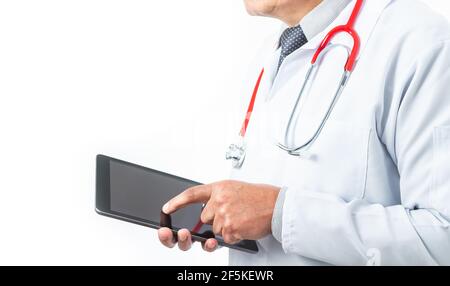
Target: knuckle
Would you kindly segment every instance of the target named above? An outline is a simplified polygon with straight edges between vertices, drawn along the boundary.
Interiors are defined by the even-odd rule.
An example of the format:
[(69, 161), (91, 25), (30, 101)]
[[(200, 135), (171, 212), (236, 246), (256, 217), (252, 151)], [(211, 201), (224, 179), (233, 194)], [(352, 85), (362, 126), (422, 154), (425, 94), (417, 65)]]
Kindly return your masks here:
[(217, 188), (217, 189), (221, 191), (225, 190), (229, 188), (231, 183), (229, 180), (224, 180), (219, 182), (218, 181)]
[(233, 244), (235, 242), (234, 238), (230, 235), (228, 234), (224, 234), (223, 237), (225, 243), (229, 244)]
[(226, 222), (225, 222), (223, 226), (223, 230), (224, 234), (232, 235), (233, 236), (236, 230), (236, 229), (235, 225), (228, 221)]
[(226, 188), (227, 187), (229, 187), (231, 182), (229, 180), (226, 180), (222, 181), (222, 186)]
[(217, 214), (220, 217), (224, 218), (227, 214), (227, 209), (226, 207), (222, 207), (218, 209)]
[(229, 196), (226, 192), (226, 191), (223, 190), (218, 193), (217, 192), (216, 198), (216, 202), (219, 204), (223, 204), (227, 202), (228, 202)]
[(228, 225), (236, 226), (235, 220), (233, 215), (232, 210), (231, 208), (224, 208), (224, 213), (223, 220), (224, 218), (224, 223)]

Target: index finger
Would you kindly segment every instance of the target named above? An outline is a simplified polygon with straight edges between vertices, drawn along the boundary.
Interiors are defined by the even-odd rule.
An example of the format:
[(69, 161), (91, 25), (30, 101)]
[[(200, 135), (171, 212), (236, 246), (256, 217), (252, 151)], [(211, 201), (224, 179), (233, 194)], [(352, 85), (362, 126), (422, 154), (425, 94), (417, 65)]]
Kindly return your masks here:
[(166, 214), (170, 214), (190, 204), (197, 203), (205, 203), (209, 200), (211, 195), (212, 189), (211, 185), (198, 185), (200, 186), (195, 186), (188, 189), (183, 192), (170, 200), (169, 202), (164, 205), (162, 210)]

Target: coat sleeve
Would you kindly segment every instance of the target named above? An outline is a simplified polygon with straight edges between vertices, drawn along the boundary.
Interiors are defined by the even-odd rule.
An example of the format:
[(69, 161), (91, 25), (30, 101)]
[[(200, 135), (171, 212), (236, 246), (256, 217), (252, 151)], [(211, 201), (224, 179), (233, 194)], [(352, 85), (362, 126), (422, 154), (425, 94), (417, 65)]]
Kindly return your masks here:
[(450, 42), (442, 41), (418, 56), (410, 70), (406, 70), (409, 77), (402, 86), (401, 104), (396, 111), (396, 122), (392, 132), (395, 139), (389, 148), (393, 151), (400, 178), (401, 205), (385, 206), (378, 204), (370, 204), (362, 200), (347, 201), (333, 194), (321, 193), (305, 189), (300, 190), (287, 188), (283, 205), (282, 224), (282, 243), (284, 251), (338, 265), (366, 265), (369, 261), (383, 265), (450, 265)]

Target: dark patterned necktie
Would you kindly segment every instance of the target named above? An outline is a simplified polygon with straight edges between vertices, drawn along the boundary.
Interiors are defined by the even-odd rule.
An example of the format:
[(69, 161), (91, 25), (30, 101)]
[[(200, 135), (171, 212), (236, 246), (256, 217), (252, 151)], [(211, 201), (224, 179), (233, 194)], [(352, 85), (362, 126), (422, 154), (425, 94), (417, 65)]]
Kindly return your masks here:
[(279, 41), (281, 49), (281, 52), (278, 65), (278, 70), (282, 63), (287, 56), (307, 43), (308, 41), (301, 27), (298, 24), (298, 26), (287, 28), (282, 34)]

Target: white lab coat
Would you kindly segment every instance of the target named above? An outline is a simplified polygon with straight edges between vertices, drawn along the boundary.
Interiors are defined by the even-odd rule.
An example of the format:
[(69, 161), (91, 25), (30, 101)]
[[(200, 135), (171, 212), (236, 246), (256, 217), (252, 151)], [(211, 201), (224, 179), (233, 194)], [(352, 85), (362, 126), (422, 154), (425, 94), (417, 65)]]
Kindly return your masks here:
[[(278, 140), (282, 140), (287, 121), (313, 54), (326, 32), (336, 25), (346, 23), (353, 8), (354, 1), (347, 7), (328, 29), (314, 38), (309, 43), (286, 58), (277, 76), (275, 77), (279, 51), (272, 53), (264, 66), (266, 71), (246, 136), (247, 154), (243, 167), (232, 171), (232, 178), (248, 182), (272, 184), (286, 189), (282, 220), (282, 244), (271, 235), (258, 242), (260, 250), (257, 255), (230, 250), (230, 265), (365, 265), (376, 254), (372, 262), (384, 265), (450, 265), (450, 31), (448, 21), (430, 10), (425, 4), (415, 0), (366, 0), (355, 27), (361, 36), (362, 45), (358, 63), (326, 126), (306, 157), (301, 158), (288, 155), (273, 144)], [(300, 145), (315, 131), (338, 85), (346, 59), (345, 48), (337, 48), (330, 51), (321, 64), (321, 68), (301, 103), (298, 119), (289, 139), (291, 145)], [(338, 36), (332, 44), (351, 47), (352, 41), (346, 36)], [(253, 78), (247, 90), (250, 94), (254, 83)], [(260, 69), (255, 68), (255, 80)]]

